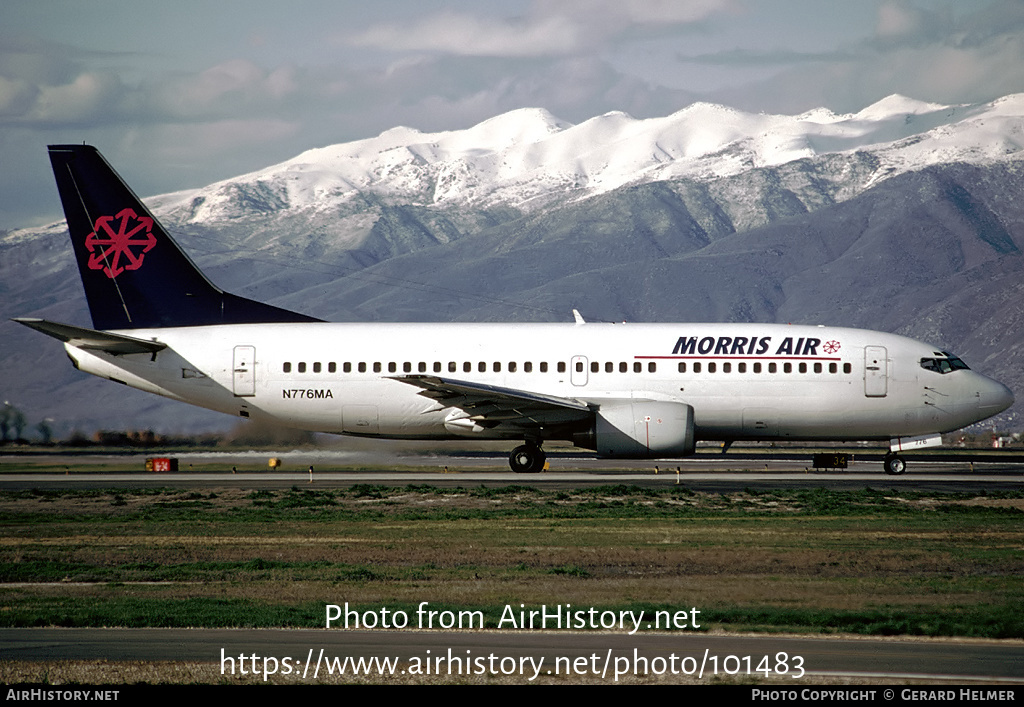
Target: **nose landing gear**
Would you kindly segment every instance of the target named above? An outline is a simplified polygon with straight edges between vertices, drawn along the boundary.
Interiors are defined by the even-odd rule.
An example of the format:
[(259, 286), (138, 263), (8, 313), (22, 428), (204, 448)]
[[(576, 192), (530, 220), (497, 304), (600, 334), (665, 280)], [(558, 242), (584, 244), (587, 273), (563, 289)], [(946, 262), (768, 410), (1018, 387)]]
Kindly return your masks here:
[(884, 460), (884, 464), (885, 472), (890, 475), (900, 475), (906, 472), (906, 463), (903, 458), (894, 453), (890, 452), (885, 455)]

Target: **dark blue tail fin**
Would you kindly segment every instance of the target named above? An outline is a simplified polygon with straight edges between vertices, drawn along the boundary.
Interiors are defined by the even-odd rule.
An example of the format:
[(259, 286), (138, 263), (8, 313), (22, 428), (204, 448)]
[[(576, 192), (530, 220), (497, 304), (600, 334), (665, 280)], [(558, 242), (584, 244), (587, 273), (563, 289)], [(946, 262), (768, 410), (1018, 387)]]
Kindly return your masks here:
[(193, 326), (224, 324), (321, 321), (310, 317), (224, 292), (207, 279), (94, 147), (83, 145), (53, 145), (48, 148), (94, 326), (98, 330)]

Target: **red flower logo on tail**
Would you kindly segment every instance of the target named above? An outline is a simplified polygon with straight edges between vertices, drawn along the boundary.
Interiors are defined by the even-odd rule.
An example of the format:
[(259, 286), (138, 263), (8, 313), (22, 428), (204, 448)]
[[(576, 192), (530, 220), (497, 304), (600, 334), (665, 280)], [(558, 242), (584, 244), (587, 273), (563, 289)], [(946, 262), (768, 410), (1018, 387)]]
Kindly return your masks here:
[(109, 278), (113, 279), (126, 270), (137, 270), (142, 266), (144, 254), (156, 246), (156, 239), (152, 232), (153, 219), (148, 217), (140, 217), (130, 208), (125, 208), (115, 216), (103, 216), (98, 218), (94, 225), (94, 231), (86, 237), (85, 244), (90, 253), (88, 267), (94, 270), (102, 270)]

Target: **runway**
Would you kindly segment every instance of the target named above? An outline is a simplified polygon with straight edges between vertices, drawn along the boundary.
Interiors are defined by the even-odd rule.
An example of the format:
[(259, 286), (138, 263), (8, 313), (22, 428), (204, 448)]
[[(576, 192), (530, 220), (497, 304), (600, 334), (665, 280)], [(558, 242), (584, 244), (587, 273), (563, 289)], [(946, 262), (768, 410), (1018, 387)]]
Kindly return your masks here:
[[(449, 671), (451, 678), (469, 675), (479, 665), (526, 683), (537, 677), (590, 678), (610, 684), (630, 676), (667, 675), (704, 681), (749, 676), (796, 687), (836, 680), (865, 683), (895, 682), (1024, 684), (1024, 642), (725, 635), (693, 633), (621, 633), (562, 631), (467, 631), (276, 629), (0, 629), (5, 659), (48, 662), (77, 660), (198, 662), (219, 664), (222, 674), (265, 670), (298, 676), (312, 684), (332, 670), (358, 671), (355, 660), (364, 659), (365, 674), (387, 677), (390, 664), (396, 677), (431, 659), (435, 672)], [(315, 675), (307, 664), (315, 660), (320, 672)], [(394, 659), (398, 663), (383, 663), (380, 659)]]
[[(373, 452), (332, 452), (299, 450), (282, 452), (193, 452), (177, 454), (179, 472), (144, 472), (146, 455), (69, 454), (51, 455), (0, 455), (0, 488), (19, 490), (30, 488), (157, 488), (165, 486), (195, 488), (237, 487), (274, 490), (307, 483), (326, 488), (347, 487), (358, 483), (397, 486), (426, 484), (440, 487), (517, 485), (554, 489), (623, 484), (652, 488), (684, 485), (691, 489), (719, 493), (751, 487), (764, 489), (822, 487), (837, 490), (888, 487), (931, 492), (978, 492), (984, 490), (1024, 490), (1024, 456), (1017, 453), (973, 458), (955, 455), (908, 457), (908, 472), (901, 476), (884, 475), (879, 454), (855, 455), (846, 469), (814, 469), (809, 455), (752, 454), (702, 454), (677, 460), (605, 460), (570, 452), (549, 454), (548, 470), (535, 474), (517, 474), (509, 471), (505, 455), (492, 453), (404, 454)], [(270, 458), (280, 459), (282, 465), (274, 471), (267, 467)]]

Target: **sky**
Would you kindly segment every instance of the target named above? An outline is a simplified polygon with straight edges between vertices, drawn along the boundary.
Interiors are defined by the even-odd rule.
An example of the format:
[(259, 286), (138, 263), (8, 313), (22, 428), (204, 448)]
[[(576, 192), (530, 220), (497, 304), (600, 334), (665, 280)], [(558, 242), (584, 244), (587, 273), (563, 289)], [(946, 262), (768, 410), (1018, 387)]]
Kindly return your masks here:
[(755, 112), (800, 113), (822, 105), (836, 112), (854, 112), (892, 93), (945, 104), (982, 102), (1024, 90), (1024, 0), (505, 0), (501, 2), (406, 0), (238, 0), (157, 2), (142, 0), (4, 0), (0, 16), (0, 231), (52, 222), (62, 217), (44, 148), (50, 143), (94, 143), (141, 196), (197, 187), (284, 161), (307, 149), (369, 137), (401, 124), (425, 131), (462, 129), (509, 110), (537, 106), (573, 123), (616, 109), (640, 118), (668, 115), (700, 99)]

